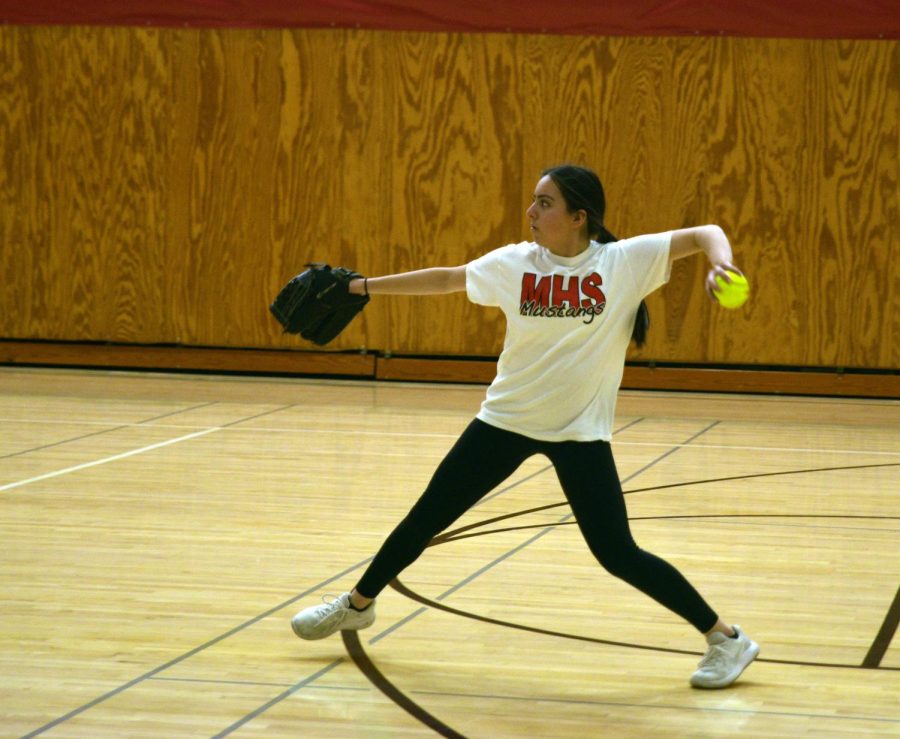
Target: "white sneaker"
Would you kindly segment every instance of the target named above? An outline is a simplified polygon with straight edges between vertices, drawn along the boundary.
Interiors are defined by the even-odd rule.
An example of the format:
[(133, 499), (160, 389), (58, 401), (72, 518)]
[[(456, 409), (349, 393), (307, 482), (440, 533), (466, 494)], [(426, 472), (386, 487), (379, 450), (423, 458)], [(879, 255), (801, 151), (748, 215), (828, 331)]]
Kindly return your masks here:
[(707, 636), (708, 649), (690, 680), (692, 686), (702, 688), (723, 688), (734, 682), (759, 653), (759, 645), (750, 639), (736, 624), (733, 628), (738, 638), (731, 638), (719, 632), (715, 632)]
[(308, 640), (315, 640), (324, 638), (340, 630), (360, 630), (371, 626), (375, 619), (375, 605), (373, 601), (364, 611), (358, 611), (350, 607), (350, 593), (344, 593), (335, 599), (322, 605), (306, 608), (295, 615), (290, 622), (294, 632), (298, 637)]

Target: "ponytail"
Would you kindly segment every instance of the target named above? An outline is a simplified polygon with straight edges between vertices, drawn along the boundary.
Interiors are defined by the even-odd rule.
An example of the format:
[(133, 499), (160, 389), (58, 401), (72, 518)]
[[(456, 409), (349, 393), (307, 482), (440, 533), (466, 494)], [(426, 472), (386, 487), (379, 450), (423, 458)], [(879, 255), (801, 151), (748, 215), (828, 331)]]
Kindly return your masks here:
[[(650, 317), (646, 302), (642, 299), (639, 304), (633, 327), (631, 339), (639, 349), (645, 343), (650, 324)], [(616, 237), (603, 226), (600, 226), (597, 236), (598, 240), (602, 243), (608, 243), (617, 241)]]
[(650, 324), (650, 320), (649, 311), (645, 302), (642, 298), (639, 305), (634, 324), (632, 334), (632, 340), (638, 348), (642, 347), (646, 341), (646, 337)]

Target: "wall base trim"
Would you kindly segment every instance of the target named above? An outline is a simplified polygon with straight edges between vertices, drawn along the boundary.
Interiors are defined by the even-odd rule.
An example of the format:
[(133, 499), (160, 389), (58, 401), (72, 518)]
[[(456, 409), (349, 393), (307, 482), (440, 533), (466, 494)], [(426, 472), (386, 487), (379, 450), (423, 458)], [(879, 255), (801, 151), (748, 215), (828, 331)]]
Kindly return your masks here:
[[(365, 352), (348, 352), (208, 347), (156, 346), (70, 342), (0, 340), (0, 365), (15, 365), (182, 371), (227, 372), (341, 377), (390, 381), (418, 381), (489, 384), (494, 376), (497, 361), (493, 358), (427, 357), (404, 357)], [(776, 368), (687, 366), (630, 364), (625, 367), (622, 388), (630, 389), (863, 397), (900, 399), (900, 372), (893, 370), (845, 370), (822, 368)]]

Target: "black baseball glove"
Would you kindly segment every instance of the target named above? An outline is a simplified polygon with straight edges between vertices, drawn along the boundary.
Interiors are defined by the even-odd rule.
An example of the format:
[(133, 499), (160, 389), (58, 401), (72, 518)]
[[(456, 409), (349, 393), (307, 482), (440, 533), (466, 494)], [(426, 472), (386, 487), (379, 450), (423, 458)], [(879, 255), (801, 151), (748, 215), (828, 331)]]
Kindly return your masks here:
[(340, 267), (332, 269), (328, 264), (308, 264), (306, 270), (292, 279), (281, 290), (269, 309), (287, 333), (297, 334), (318, 345), (323, 345), (334, 339), (365, 306), (369, 301), (369, 295), (356, 295), (348, 293), (350, 280), (364, 277), (353, 271)]

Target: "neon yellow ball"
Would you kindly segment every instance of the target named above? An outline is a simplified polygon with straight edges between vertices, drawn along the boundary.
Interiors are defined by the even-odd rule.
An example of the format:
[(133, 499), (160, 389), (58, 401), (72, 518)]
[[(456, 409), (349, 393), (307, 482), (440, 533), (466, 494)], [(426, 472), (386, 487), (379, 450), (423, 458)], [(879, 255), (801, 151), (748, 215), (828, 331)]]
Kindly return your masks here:
[(747, 300), (749, 296), (749, 284), (745, 277), (730, 271), (728, 273), (732, 280), (731, 284), (727, 282), (720, 276), (715, 277), (716, 283), (720, 289), (712, 292), (720, 304), (727, 309), (736, 309), (742, 306)]

